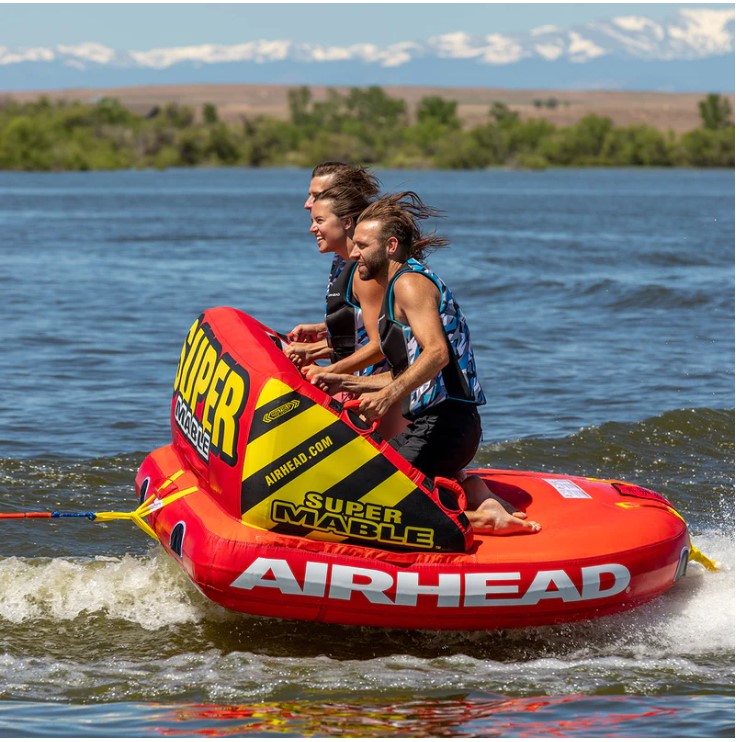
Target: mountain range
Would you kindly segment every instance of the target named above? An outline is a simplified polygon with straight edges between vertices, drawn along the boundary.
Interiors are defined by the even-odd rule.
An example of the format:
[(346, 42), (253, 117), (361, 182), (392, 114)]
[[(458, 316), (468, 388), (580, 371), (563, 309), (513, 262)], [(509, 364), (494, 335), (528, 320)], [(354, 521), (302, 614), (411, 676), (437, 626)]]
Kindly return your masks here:
[(166, 84), (225, 83), (296, 84), (351, 86), (380, 85), (415, 85), (600, 90), (656, 90), (668, 92), (706, 91), (725, 92), (734, 91), (734, 8), (684, 8), (661, 22), (631, 14), (568, 28), (544, 26), (514, 36), (493, 31), (476, 36), (454, 31), (422, 41), (408, 41), (389, 45), (361, 44), (334, 46), (277, 40), (250, 41), (233, 45), (202, 44), (197, 46), (121, 51), (93, 42), (52, 47), (21, 48), (0, 45), (0, 90), (8, 91)]

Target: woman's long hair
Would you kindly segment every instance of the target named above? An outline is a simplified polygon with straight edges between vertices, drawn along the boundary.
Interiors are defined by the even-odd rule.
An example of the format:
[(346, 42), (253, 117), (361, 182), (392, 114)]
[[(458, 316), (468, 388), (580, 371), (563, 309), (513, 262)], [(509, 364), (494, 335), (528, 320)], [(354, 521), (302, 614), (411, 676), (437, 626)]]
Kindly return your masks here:
[(352, 188), (365, 196), (368, 201), (380, 192), (380, 184), (378, 178), (363, 167), (358, 167), (336, 161), (326, 161), (316, 166), (312, 172), (312, 177), (332, 176), (330, 183), (331, 188), (337, 187)]
[(353, 221), (353, 226), (356, 226), (359, 215), (369, 206), (370, 202), (365, 193), (350, 186), (344, 185), (332, 185), (332, 186), (316, 195), (314, 204), (320, 201), (331, 201), (331, 210), (339, 219), (351, 218)]

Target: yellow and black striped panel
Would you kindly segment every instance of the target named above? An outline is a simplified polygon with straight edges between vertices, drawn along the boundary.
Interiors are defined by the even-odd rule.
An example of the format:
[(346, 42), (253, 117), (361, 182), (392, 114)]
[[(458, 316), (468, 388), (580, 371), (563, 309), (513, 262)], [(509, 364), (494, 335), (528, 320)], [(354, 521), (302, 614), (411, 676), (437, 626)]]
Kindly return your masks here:
[(245, 523), (270, 530), (322, 540), (378, 545), (387, 548), (435, 550), (464, 550), (463, 539), (458, 525), (405, 474), (383, 455), (376, 446), (341, 420), (336, 413), (309, 399), (279, 380), (270, 379), (261, 391), (254, 414), (245, 455), (242, 479), (242, 518)]

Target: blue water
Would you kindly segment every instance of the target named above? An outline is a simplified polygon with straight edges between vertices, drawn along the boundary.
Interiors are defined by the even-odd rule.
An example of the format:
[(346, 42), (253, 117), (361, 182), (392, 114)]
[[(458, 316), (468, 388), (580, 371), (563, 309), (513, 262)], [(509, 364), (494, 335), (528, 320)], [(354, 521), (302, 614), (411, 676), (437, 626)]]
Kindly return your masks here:
[[(695, 543), (723, 566), (713, 575), (694, 565), (670, 593), (636, 611), (590, 623), (506, 632), (445, 633), (326, 627), (245, 617), (225, 612), (202, 597), (167, 557), (129, 523), (3, 521), (0, 525), (0, 736), (506, 736), (733, 737), (734, 727), (734, 172), (650, 170), (571, 170), (536, 172), (378, 172), (386, 191), (412, 188), (448, 215), (432, 225), (453, 244), (431, 256), (430, 264), (454, 290), (468, 318), (488, 404), (483, 410), (484, 439), (476, 464), (624, 478), (663, 491), (687, 518)], [(238, 306), (278, 330), (321, 317), (328, 259), (318, 254), (302, 207), (309, 173), (301, 170), (180, 170), (160, 172), (0, 174), (0, 287), (6, 317), (1, 325), (0, 510), (130, 510), (134, 503), (132, 477), (146, 452), (168, 441), (170, 389), (184, 333), (202, 309), (218, 305)]]

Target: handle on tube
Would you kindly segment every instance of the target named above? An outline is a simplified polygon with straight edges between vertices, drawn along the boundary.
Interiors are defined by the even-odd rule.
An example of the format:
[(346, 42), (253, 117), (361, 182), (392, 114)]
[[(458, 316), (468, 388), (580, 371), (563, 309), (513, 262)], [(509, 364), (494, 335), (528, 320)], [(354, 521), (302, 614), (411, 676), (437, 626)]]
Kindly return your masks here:
[[(367, 421), (366, 420), (368, 427), (364, 428), (356, 425), (348, 414), (344, 415), (343, 416), (346, 422), (358, 433), (364, 436), (367, 436), (375, 432), (380, 422), (380, 417), (371, 422)], [(342, 412), (354, 411), (358, 409), (360, 403), (360, 399), (352, 399), (344, 402), (342, 408)]]

